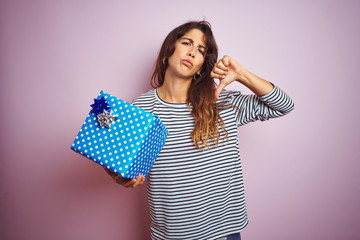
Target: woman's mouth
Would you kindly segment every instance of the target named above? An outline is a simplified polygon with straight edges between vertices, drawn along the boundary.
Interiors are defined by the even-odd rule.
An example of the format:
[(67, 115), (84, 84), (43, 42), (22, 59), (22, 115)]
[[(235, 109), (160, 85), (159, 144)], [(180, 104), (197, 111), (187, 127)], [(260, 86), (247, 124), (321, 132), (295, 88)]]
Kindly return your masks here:
[(190, 67), (194, 65), (192, 63), (190, 60), (185, 60), (187, 59), (181, 61), (185, 64), (185, 65)]

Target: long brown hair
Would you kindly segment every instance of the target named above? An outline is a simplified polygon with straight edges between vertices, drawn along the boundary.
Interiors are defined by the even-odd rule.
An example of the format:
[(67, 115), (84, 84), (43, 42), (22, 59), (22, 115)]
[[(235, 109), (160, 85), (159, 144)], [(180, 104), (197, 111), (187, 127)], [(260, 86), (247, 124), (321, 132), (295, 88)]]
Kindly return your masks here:
[(191, 133), (192, 138), (196, 147), (200, 149), (208, 147), (209, 140), (215, 144), (219, 144), (220, 134), (219, 129), (221, 128), (225, 133), (225, 138), (227, 138), (227, 132), (225, 129), (224, 123), (219, 114), (219, 108), (216, 103), (215, 92), (216, 86), (214, 80), (209, 76), (218, 58), (218, 50), (216, 42), (212, 32), (210, 23), (206, 21), (191, 21), (177, 27), (168, 34), (163, 43), (158, 56), (151, 79), (151, 84), (154, 88), (162, 86), (164, 82), (165, 72), (168, 65), (167, 59), (174, 53), (176, 41), (192, 29), (199, 29), (205, 35), (206, 52), (200, 75), (196, 75), (196, 79), (192, 79), (187, 96), (187, 103), (193, 117), (194, 117), (195, 127)]

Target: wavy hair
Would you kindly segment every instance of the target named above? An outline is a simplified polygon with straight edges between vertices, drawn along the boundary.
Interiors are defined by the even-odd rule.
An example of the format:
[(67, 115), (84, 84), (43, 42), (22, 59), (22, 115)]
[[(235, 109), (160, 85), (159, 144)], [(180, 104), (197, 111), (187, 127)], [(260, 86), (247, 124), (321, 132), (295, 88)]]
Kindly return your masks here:
[(194, 119), (195, 127), (191, 133), (191, 136), (197, 149), (203, 149), (209, 146), (208, 141), (215, 143), (213, 144), (218, 144), (220, 139), (220, 134), (219, 130), (222, 129), (225, 133), (224, 141), (227, 137), (227, 132), (223, 121), (219, 114), (219, 107), (216, 102), (215, 93), (216, 85), (210, 74), (218, 57), (218, 50), (216, 42), (212, 32), (210, 23), (206, 21), (191, 21), (177, 27), (168, 34), (163, 43), (159, 52), (151, 78), (151, 84), (154, 88), (162, 86), (164, 82), (165, 72), (168, 65), (167, 59), (174, 53), (176, 41), (179, 39), (192, 29), (198, 29), (205, 35), (206, 52), (200, 75), (196, 75), (196, 81), (193, 77), (187, 95), (187, 104)]

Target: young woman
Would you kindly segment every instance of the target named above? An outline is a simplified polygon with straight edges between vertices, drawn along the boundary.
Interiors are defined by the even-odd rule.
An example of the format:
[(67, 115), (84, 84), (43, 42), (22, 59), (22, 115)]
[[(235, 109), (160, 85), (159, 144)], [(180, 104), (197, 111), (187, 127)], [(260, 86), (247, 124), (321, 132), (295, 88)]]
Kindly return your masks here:
[[(242, 170), (238, 148), (237, 127), (256, 120), (262, 121), (289, 113), (294, 107), (292, 100), (276, 86), (250, 72), (228, 55), (217, 61), (218, 55), (217, 46), (208, 21), (186, 23), (176, 28), (168, 34), (160, 50), (152, 77), (152, 85), (156, 88), (134, 99), (134, 104), (158, 116), (169, 131), (167, 140), (148, 176), (148, 195), (152, 222), (151, 227), (152, 239), (240, 239), (240, 233), (248, 223), (245, 203)], [(125, 179), (108, 171), (115, 181), (125, 187), (137, 187), (146, 180), (140, 175), (134, 180)], [(234, 82), (243, 84), (252, 91), (254, 95), (243, 95), (239, 92), (229, 92), (222, 89), (227, 85)], [(219, 78), (219, 86), (215, 84), (213, 78)]]

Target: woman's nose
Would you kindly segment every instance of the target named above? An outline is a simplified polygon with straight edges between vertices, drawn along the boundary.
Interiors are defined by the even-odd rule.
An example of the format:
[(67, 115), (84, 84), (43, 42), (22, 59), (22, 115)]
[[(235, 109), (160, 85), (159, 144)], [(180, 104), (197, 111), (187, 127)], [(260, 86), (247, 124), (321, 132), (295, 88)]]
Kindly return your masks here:
[(194, 57), (195, 55), (195, 53), (194, 48), (190, 50), (189, 49), (188, 56)]

